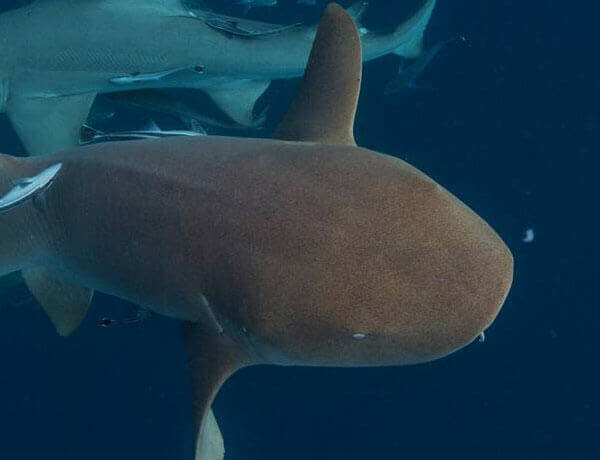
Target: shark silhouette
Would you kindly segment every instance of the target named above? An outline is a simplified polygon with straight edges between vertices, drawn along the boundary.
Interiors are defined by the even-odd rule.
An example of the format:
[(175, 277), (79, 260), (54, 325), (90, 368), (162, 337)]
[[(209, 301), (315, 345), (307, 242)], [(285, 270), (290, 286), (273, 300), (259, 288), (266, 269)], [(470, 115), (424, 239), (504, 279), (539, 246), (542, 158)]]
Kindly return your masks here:
[[(38, 155), (77, 146), (80, 127), (85, 121), (96, 94), (150, 88), (200, 88), (235, 121), (244, 125), (252, 125), (252, 109), (256, 100), (274, 79), (302, 76), (316, 27), (298, 25), (280, 26), (221, 15), (211, 11), (187, 8), (178, 0), (38, 0), (32, 4), (0, 14), (0, 42), (11, 45), (0, 47), (0, 109), (6, 112), (29, 154)], [(421, 53), (421, 42), (436, 0), (427, 0), (412, 16), (388, 35), (364, 30), (362, 38), (367, 61), (391, 52), (407, 57)], [(352, 10), (358, 19), (363, 9), (360, 2)]]
[[(47, 267), (71, 282), (127, 299), (153, 312), (184, 320), (193, 386), (197, 432), (196, 460), (223, 458), (222, 441), (210, 406), (221, 384), (237, 369), (254, 364), (321, 366), (373, 366), (417, 363), (444, 357), (471, 342), (491, 324), (503, 304), (512, 283), (513, 261), (510, 251), (489, 225), (443, 187), (405, 162), (355, 145), (353, 126), (361, 79), (361, 46), (356, 27), (346, 12), (336, 4), (329, 4), (321, 21), (300, 88), (272, 140), (210, 136), (182, 137), (98, 144), (37, 157), (0, 157), (0, 275), (29, 267)], [(85, 294), (38, 284), (39, 291), (57, 328), (71, 332), (85, 315)]]

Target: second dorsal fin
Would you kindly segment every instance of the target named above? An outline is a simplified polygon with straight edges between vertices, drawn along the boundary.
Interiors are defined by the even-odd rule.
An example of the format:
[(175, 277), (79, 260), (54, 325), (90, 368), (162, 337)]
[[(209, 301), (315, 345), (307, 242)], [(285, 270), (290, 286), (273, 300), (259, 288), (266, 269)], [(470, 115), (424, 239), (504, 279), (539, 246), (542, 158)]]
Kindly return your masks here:
[(355, 145), (353, 133), (354, 120), (360, 87), (362, 67), (361, 44), (355, 24), (346, 11), (339, 5), (333, 3), (328, 5), (318, 28), (306, 69), (298, 91), (281, 123), (274, 134), (274, 138), (285, 140), (318, 142), (326, 144)]

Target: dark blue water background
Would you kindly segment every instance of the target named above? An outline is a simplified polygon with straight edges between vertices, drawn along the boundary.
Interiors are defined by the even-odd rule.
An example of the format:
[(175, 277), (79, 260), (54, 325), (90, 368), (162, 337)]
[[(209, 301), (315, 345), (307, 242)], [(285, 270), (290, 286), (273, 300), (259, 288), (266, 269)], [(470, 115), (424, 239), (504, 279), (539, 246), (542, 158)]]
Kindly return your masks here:
[[(226, 442), (228, 459), (528, 459), (600, 459), (598, 374), (597, 217), (598, 137), (600, 127), (597, 1), (440, 0), (425, 39), (428, 45), (459, 34), (466, 39), (449, 43), (422, 78), (435, 89), (384, 96), (382, 89), (395, 71), (399, 59), (390, 56), (366, 65), (356, 130), (359, 144), (401, 157), (429, 174), (482, 215), (510, 245), (516, 260), (515, 284), (504, 308), (484, 341), (442, 360), (418, 366), (370, 369), (341, 369), (256, 367), (241, 371), (225, 384), (214, 405)], [(103, 317), (122, 319), (136, 316), (136, 306), (99, 294), (82, 329), (68, 340), (56, 336), (40, 308), (30, 301), (20, 284), (4, 291), (0, 315), (0, 459), (192, 459), (191, 390), (177, 322), (156, 316), (138, 326), (102, 328), (97, 323)], [(374, 25), (395, 24), (411, 2), (371, 1), (372, 9), (366, 19)], [(284, 1), (278, 9), (251, 11), (253, 17), (274, 20), (318, 17), (318, 10), (301, 10)], [(270, 123), (275, 123), (292, 93), (295, 82), (282, 82), (271, 88)], [(4, 118), (0, 126), (0, 150), (17, 154), (23, 150)], [(533, 243), (522, 242), (523, 232), (531, 228), (536, 233)], [(140, 119), (129, 113), (132, 125)]]

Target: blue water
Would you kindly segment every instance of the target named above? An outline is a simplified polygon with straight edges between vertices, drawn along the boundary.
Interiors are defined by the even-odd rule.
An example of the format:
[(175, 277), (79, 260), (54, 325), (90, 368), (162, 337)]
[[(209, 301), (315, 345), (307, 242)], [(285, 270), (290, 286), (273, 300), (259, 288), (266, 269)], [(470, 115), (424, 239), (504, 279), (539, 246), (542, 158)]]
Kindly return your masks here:
[[(598, 315), (596, 238), (598, 141), (600, 129), (597, 19), (600, 7), (591, 0), (574, 3), (542, 0), (440, 0), (426, 36), (427, 45), (457, 35), (465, 38), (447, 45), (422, 77), (432, 89), (385, 96), (382, 89), (395, 71), (399, 59), (389, 56), (366, 65), (356, 127), (357, 140), (361, 145), (401, 157), (436, 179), (485, 218), (510, 246), (516, 261), (515, 283), (501, 314), (487, 333), (487, 339), (439, 361), (415, 366), (372, 369), (284, 368), (258, 366), (240, 371), (221, 389), (214, 406), (225, 440), (228, 459), (561, 459), (600, 459), (600, 398), (598, 394)], [(136, 316), (136, 306), (98, 293), (84, 326), (70, 339), (57, 337), (43, 313), (20, 284), (3, 289), (0, 316), (0, 459), (192, 459), (190, 384), (177, 322), (156, 316), (130, 327), (98, 327), (102, 317), (125, 319)], [(278, 8), (250, 10), (252, 17), (273, 20), (319, 17), (319, 11), (282, 2)], [(395, 23), (408, 3), (371, 0), (372, 13), (367, 19), (376, 24)], [(21, 154), (22, 148), (4, 117), (0, 125), (0, 151)], [(281, 95), (273, 105), (269, 121), (275, 123), (293, 90), (294, 82), (281, 82), (274, 89)], [(522, 241), (528, 228), (534, 231), (534, 241)]]

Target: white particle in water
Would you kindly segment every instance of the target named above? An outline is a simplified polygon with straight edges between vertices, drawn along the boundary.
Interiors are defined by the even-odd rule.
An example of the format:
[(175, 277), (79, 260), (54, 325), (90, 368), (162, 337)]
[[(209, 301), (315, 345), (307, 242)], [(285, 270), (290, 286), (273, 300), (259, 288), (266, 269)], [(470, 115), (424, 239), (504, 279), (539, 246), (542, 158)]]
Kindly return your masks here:
[(526, 243), (530, 243), (534, 241), (535, 235), (534, 230), (531, 228), (525, 230), (524, 235), (521, 240), (522, 242)]

